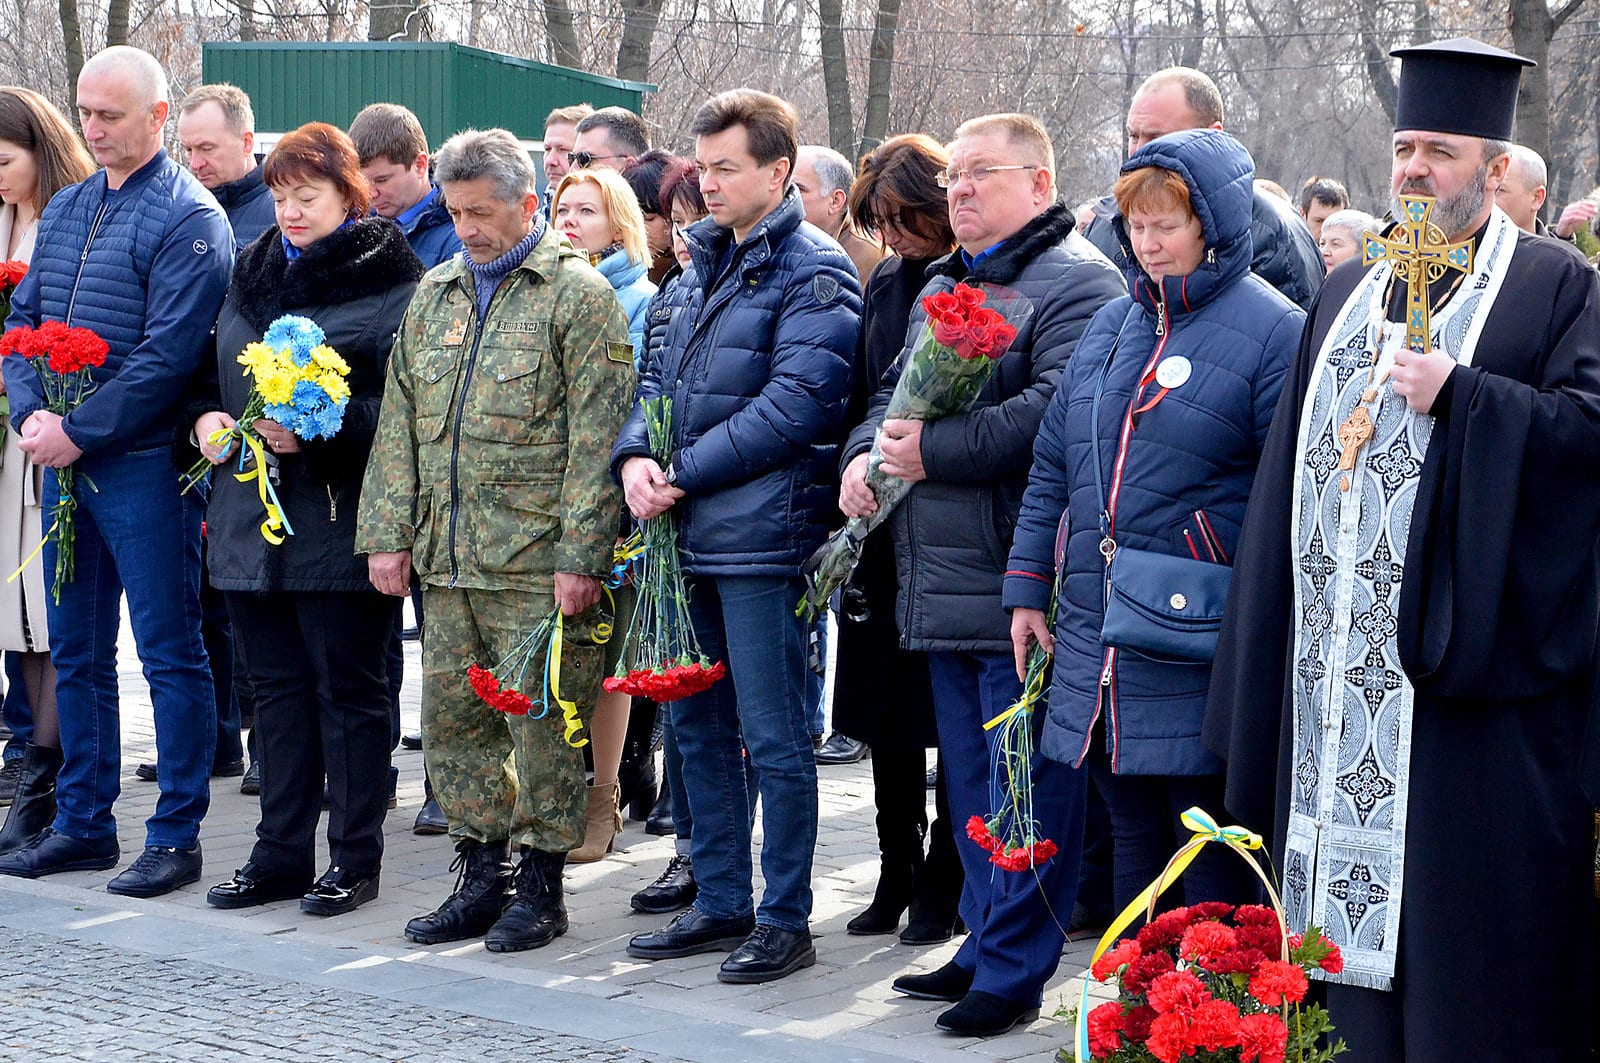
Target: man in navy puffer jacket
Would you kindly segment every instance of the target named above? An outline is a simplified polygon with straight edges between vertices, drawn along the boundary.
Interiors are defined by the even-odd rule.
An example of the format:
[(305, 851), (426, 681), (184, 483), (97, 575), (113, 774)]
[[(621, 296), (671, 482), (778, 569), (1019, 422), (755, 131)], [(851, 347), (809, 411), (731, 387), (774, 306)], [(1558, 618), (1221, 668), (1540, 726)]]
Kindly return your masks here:
[[(179, 400), (205, 349), (231, 274), (235, 247), (227, 216), (199, 182), (161, 150), (161, 133), (169, 111), (167, 80), (158, 62), (138, 49), (113, 46), (86, 62), (78, 82), (78, 110), (86, 140), (104, 171), (56, 195), (42, 216), (33, 266), (17, 292), (7, 324), (13, 327), (53, 320), (94, 329), (111, 347), (104, 366), (93, 371), (94, 391), (65, 418), (47, 410), (33, 366), (3, 359), (13, 424), (34, 460), (54, 470), (74, 464), (78, 476), (74, 578), (47, 607), (64, 761), (58, 780), (56, 822), (25, 848), (0, 859), (0, 872), (26, 877), (115, 866), (120, 856), (112, 805), (119, 791), (120, 742), (116, 677), (116, 622), (123, 590), (153, 700), (161, 795), (148, 822), (145, 852), (107, 886), (112, 893), (153, 897), (198, 879), (202, 870), (197, 831), (208, 806), (216, 727), (213, 687), (199, 629), (200, 505), (192, 495), (182, 495), (169, 457)], [(58, 546), (52, 536), (39, 562), (53, 573)], [(45, 497), (54, 500), (58, 489), (55, 474), (46, 474)]]
[[(992, 115), (970, 120), (958, 129), (946, 178), (952, 224), (961, 249), (932, 266), (926, 293), (950, 290), (956, 282), (1003, 284), (1027, 298), (1033, 313), (968, 412), (927, 423), (883, 418), (899, 372), (889, 371), (865, 421), (849, 439), (840, 508), (848, 515), (864, 514), (876, 506), (863, 480), (867, 452), (881, 422), (885, 470), (916, 485), (891, 517), (900, 587), (898, 618), (904, 648), (928, 652), (939, 736), (953, 821), (994, 813), (989, 796), (990, 751), (983, 726), (1022, 693), (1012, 660), (1008, 618), (1001, 605), (1002, 580), (1038, 426), (1080, 337), (1098, 309), (1124, 291), (1116, 269), (1077, 233), (1070, 211), (1056, 202), (1053, 149), (1045, 127), (1027, 115)], [(893, 988), (912, 996), (959, 1002), (937, 1019), (941, 1030), (983, 1037), (1004, 1032), (1037, 1014), (1043, 987), (1058, 964), (1071, 903), (1053, 914), (1040, 895), (1059, 896), (1054, 883), (1067, 880), (1066, 895), (1074, 893), (1083, 834), (1083, 786), (1078, 774), (1062, 770), (1039, 776), (1034, 803), (1044, 833), (1060, 846), (1061, 854), (1032, 873), (1013, 874), (993, 868), (978, 845), (962, 838), (959, 847), (967, 876), (959, 910), (972, 933), (951, 962), (931, 973), (898, 978)], [(919, 342), (924, 318), (919, 307), (912, 312), (906, 344)]]
[[(795, 616), (802, 565), (829, 531), (836, 463), (860, 322), (860, 290), (851, 261), (831, 239), (805, 221), (801, 201), (789, 182), (797, 150), (796, 117), (791, 104), (743, 88), (712, 98), (692, 122), (701, 187), (711, 214), (684, 234), (694, 261), (674, 288), (666, 341), (646, 366), (639, 397), (671, 397), (673, 444), (665, 469), (650, 454), (641, 411), (636, 408), (613, 450), (613, 464), (637, 519), (675, 511), (696, 636), (709, 656), (727, 661), (730, 676), (707, 692), (670, 704), (693, 821), (692, 858), (700, 890), (694, 906), (660, 931), (635, 937), (627, 950), (638, 958), (666, 958), (735, 947), (718, 978), (737, 983), (770, 981), (816, 962), (809, 932), (811, 868), (817, 828), (816, 768), (805, 713), (806, 625)], [(749, 809), (740, 736), (757, 776), (767, 822), (761, 858), (766, 893), (753, 915)]]

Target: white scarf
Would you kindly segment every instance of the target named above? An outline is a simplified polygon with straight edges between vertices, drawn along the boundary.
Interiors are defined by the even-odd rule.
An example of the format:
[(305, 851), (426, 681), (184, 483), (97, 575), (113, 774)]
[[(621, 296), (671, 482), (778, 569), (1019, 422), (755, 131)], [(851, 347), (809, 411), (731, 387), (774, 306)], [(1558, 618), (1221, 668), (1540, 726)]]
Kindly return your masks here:
[[(1344, 954), (1344, 971), (1329, 981), (1387, 990), (1394, 977), (1402, 895), (1414, 690), (1400, 663), (1397, 645), (1398, 613), (1412, 509), (1435, 418), (1414, 412), (1386, 386), (1366, 404), (1376, 430), (1348, 473), (1339, 470), (1339, 427), (1362, 400), (1373, 361), (1380, 376), (1403, 343), (1405, 326), (1386, 322), (1385, 292), (1395, 268), (1386, 261), (1371, 269), (1340, 309), (1317, 356), (1299, 427), (1291, 541), (1296, 561), (1291, 805), (1283, 897), (1291, 930), (1319, 926)], [(1480, 334), (1512, 261), (1517, 231), (1505, 214), (1494, 208), (1473, 269), (1431, 323), (1431, 345), (1470, 366)]]

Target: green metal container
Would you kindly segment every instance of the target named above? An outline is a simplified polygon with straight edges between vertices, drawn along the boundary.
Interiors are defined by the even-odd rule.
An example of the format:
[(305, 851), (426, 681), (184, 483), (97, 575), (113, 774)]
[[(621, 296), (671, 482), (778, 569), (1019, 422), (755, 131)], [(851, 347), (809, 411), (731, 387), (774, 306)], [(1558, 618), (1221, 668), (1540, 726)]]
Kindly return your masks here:
[(202, 69), (206, 83), (229, 82), (244, 90), (251, 98), (258, 133), (267, 143), (309, 121), (326, 121), (345, 129), (362, 108), (377, 101), (401, 104), (416, 113), (434, 150), (453, 133), (468, 128), (504, 127), (535, 148), (542, 138), (544, 117), (553, 108), (584, 102), (599, 107), (620, 106), (638, 112), (645, 96), (657, 86), (607, 77), (452, 43), (382, 42), (338, 43), (302, 42), (204, 43)]

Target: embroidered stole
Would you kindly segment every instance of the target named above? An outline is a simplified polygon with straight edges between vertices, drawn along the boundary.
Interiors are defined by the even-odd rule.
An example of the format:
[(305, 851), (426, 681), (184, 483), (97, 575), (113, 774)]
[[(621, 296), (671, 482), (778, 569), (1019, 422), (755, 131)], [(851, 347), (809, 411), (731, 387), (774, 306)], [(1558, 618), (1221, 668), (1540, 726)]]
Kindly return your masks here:
[[(1385, 294), (1394, 266), (1383, 262), (1370, 270), (1339, 311), (1317, 355), (1299, 427), (1292, 515), (1296, 630), (1292, 660), (1293, 760), (1283, 899), (1291, 932), (1318, 925), (1344, 954), (1344, 971), (1328, 981), (1388, 990), (1394, 977), (1402, 894), (1414, 690), (1401, 665), (1397, 647), (1398, 611), (1412, 509), (1435, 418), (1415, 413), (1385, 385), (1366, 407), (1377, 427), (1349, 473), (1340, 472), (1338, 430), (1369, 388), (1369, 366), (1383, 374), (1404, 342), (1404, 325), (1386, 322)], [(1495, 207), (1470, 274), (1432, 321), (1432, 345), (1468, 365), (1513, 256), (1517, 231), (1504, 213)]]

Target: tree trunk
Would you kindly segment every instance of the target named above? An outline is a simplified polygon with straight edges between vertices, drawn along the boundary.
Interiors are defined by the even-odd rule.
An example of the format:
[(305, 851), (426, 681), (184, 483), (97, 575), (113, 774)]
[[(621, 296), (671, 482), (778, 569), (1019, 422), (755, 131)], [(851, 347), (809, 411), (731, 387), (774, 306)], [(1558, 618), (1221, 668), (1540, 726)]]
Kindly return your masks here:
[(1550, 92), (1548, 68), (1551, 39), (1555, 31), (1555, 22), (1545, 0), (1509, 0), (1508, 17), (1513, 49), (1519, 54), (1539, 64), (1523, 70), (1517, 101), (1517, 140), (1545, 157), (1549, 158), (1550, 128), (1549, 102)]
[(469, 9), (469, 17), (466, 43), (470, 46), (478, 47), (483, 14), (484, 0), (470, 0)]
[(625, 80), (644, 81), (648, 76), (654, 39), (659, 23), (663, 0), (622, 0), (623, 26), (616, 60), (616, 76)]
[(239, 14), (239, 27), (238, 34), (240, 41), (254, 41), (256, 37), (256, 30), (254, 18), (254, 0), (238, 0)]
[(129, 0), (110, 0), (107, 17), (106, 41), (107, 47), (127, 44), (129, 35)]
[(80, 24), (76, 0), (58, 0), (58, 7), (63, 34), (67, 71), (67, 86), (69, 102), (75, 110), (77, 81), (85, 61)]
[(575, 28), (574, 15), (566, 0), (543, 0), (544, 12), (552, 62), (565, 67), (581, 69), (583, 65)]
[(863, 155), (882, 143), (888, 132), (893, 72), (898, 24), (902, 0), (878, 0), (873, 35), (871, 40), (868, 81), (863, 132), (859, 150)]
[(820, 23), (820, 46), (824, 84), (827, 103), (830, 146), (849, 157), (856, 147), (849, 74), (842, 23), (843, 17), (843, 0), (817, 0)]
[(424, 39), (428, 29), (427, 0), (372, 0), (369, 9), (368, 39), (375, 41), (403, 40), (420, 41)]

